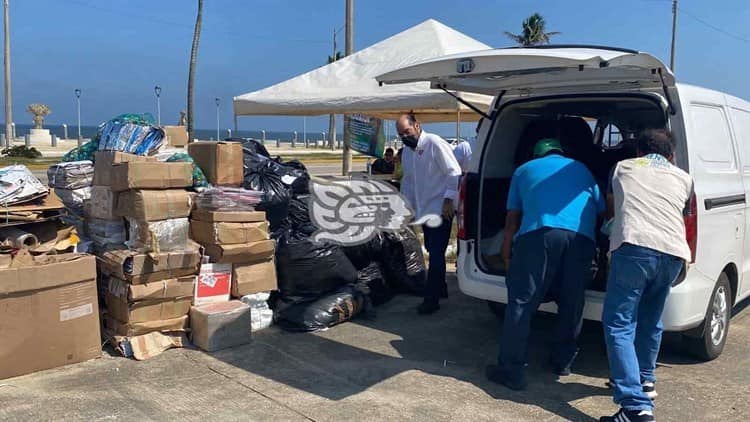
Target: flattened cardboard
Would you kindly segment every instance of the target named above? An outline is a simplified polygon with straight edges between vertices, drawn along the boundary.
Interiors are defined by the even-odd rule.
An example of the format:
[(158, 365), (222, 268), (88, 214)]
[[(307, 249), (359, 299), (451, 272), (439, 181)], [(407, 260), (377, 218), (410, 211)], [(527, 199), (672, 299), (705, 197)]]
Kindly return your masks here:
[(265, 240), (246, 244), (220, 245), (204, 245), (205, 249), (205, 254), (211, 258), (213, 262), (219, 263), (246, 264), (266, 261), (274, 256), (275, 244), (274, 240)]
[(141, 284), (173, 278), (197, 274), (201, 258), (200, 251), (195, 246), (185, 251), (142, 254), (127, 250), (115, 250), (106, 252), (100, 256), (99, 262), (101, 271), (108, 275), (116, 277), (134, 284)]
[(111, 171), (113, 165), (126, 162), (156, 162), (156, 157), (134, 155), (118, 151), (95, 151), (93, 186), (110, 186), (112, 182)]
[(242, 144), (238, 142), (214, 142), (192, 142), (188, 146), (188, 152), (195, 162), (201, 169), (206, 176), (209, 183), (216, 186), (239, 186), (243, 181), (244, 176), (243, 153)]
[(107, 313), (116, 319), (124, 323), (154, 321), (176, 318), (188, 314), (192, 303), (192, 296), (177, 298), (154, 300), (146, 300), (128, 303), (121, 300), (119, 298), (108, 293), (105, 298)]
[(232, 286), (231, 295), (238, 298), (247, 295), (274, 290), (278, 290), (275, 263), (272, 259), (268, 261), (254, 264), (233, 264)]
[(118, 199), (116, 214), (121, 217), (129, 217), (141, 221), (156, 221), (177, 218), (189, 217), (193, 203), (193, 195), (182, 189), (168, 189), (166, 190), (133, 190), (121, 192)]
[(0, 340), (0, 379), (11, 377), (100, 357), (101, 345), (94, 257), (68, 254), (37, 259), (32, 267), (11, 267), (0, 270)]
[(123, 191), (133, 189), (160, 189), (183, 188), (192, 186), (192, 174), (193, 168), (191, 163), (185, 162), (127, 162), (112, 165), (110, 170), (111, 182), (110, 186), (113, 191)]
[(191, 223), (191, 236), (193, 240), (203, 244), (235, 244), (256, 242), (269, 239), (269, 235), (268, 231), (269, 227), (267, 222), (208, 222), (193, 220)]
[(113, 191), (107, 186), (91, 186), (91, 194), (86, 211), (86, 216), (106, 220), (114, 220), (119, 217), (115, 214), (118, 197), (118, 193)]
[(194, 275), (164, 280), (143, 284), (131, 284), (115, 277), (109, 277), (108, 292), (123, 301), (132, 302), (142, 300), (154, 300), (189, 296), (193, 294), (195, 279)]
[(207, 222), (259, 222), (266, 221), (266, 215), (264, 211), (249, 211), (245, 212), (233, 211), (216, 211), (194, 210), (191, 215), (191, 219)]
[(191, 339), (194, 344), (203, 350), (211, 352), (231, 347), (249, 343), (251, 339), (251, 308), (241, 301), (233, 300), (226, 302), (214, 303), (197, 307), (192, 307), (190, 311), (191, 327)]
[(229, 300), (232, 281), (232, 264), (207, 264), (203, 263), (201, 267), (200, 271), (196, 278), (195, 287), (195, 292), (193, 298), (193, 304), (199, 306), (210, 303), (221, 302), (225, 302)]
[(0, 295), (33, 291), (71, 284), (96, 278), (96, 262), (94, 256), (85, 254), (61, 254), (59, 255), (43, 255), (34, 258), (24, 265), (20, 265), (14, 260), (9, 268), (0, 270)]
[(127, 337), (138, 336), (152, 332), (161, 332), (186, 331), (188, 327), (188, 315), (170, 319), (154, 321), (124, 323), (105, 313), (104, 320), (104, 328), (117, 336), (123, 336)]
[(165, 133), (165, 141), (167, 145), (175, 147), (185, 147), (188, 143), (188, 133), (185, 126), (163, 126), (162, 128)]

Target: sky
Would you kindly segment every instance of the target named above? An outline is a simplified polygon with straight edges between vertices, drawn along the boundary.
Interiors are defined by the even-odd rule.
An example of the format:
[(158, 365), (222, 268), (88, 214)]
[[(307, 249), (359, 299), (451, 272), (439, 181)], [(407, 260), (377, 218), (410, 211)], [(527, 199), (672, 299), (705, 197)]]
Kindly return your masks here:
[[(198, 0), (10, 0), (12, 84), (14, 122), (31, 123), (31, 115), (24, 109), (32, 102), (48, 103), (53, 113), (46, 120), (51, 124), (76, 124), (75, 88), (81, 88), (82, 125), (95, 125), (123, 112), (156, 112), (155, 85), (161, 86), (162, 123), (176, 125), (180, 110), (186, 109), (188, 66)], [(345, 0), (205, 0), (195, 87), (196, 128), (216, 128), (216, 97), (220, 98), (220, 120), (222, 128), (232, 128), (232, 97), (269, 86), (323, 65), (332, 51), (332, 32), (345, 24)], [(502, 32), (520, 32), (522, 19), (537, 11), (545, 17), (549, 31), (561, 31), (552, 41), (561, 44), (590, 44), (623, 47), (652, 53), (668, 64), (672, 21), (670, 0), (585, 1), (521, 0), (410, 0), (354, 0), (354, 50), (363, 49), (431, 17), (497, 49), (514, 45)], [(675, 70), (679, 81), (716, 89), (750, 100), (750, 0), (680, 0)], [(327, 130), (327, 118), (276, 117), (241, 117), (240, 128), (250, 130), (302, 131), (304, 123), (308, 132)], [(337, 37), (341, 51), (344, 47), (344, 30)]]

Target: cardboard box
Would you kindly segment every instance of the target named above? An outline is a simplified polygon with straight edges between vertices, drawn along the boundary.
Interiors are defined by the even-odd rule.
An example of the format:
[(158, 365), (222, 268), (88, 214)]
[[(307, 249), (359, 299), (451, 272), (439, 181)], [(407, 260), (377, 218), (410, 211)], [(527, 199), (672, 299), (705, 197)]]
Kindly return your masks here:
[(229, 301), (232, 281), (232, 264), (208, 264), (202, 264), (195, 283), (195, 292), (193, 296), (193, 304), (198, 306), (210, 303)]
[(107, 186), (91, 186), (91, 196), (86, 207), (86, 216), (90, 218), (95, 218), (105, 220), (114, 220), (119, 217), (115, 214), (117, 203), (118, 193), (113, 191)]
[(185, 126), (161, 126), (165, 133), (165, 144), (174, 147), (185, 147), (188, 143), (188, 134), (187, 130)]
[(191, 329), (191, 339), (194, 344), (204, 350), (210, 352), (249, 343), (251, 339), (251, 318), (250, 307), (240, 301), (233, 300), (228, 302), (214, 303), (197, 307), (192, 307), (190, 311)]
[(191, 248), (185, 251), (142, 254), (127, 250), (116, 250), (106, 252), (100, 256), (99, 263), (100, 269), (103, 273), (129, 282), (133, 284), (141, 284), (173, 278), (197, 274), (202, 256), (194, 243)]
[(120, 193), (117, 204), (117, 215), (123, 217), (129, 217), (141, 221), (154, 221), (187, 217), (190, 215), (193, 203), (193, 196), (187, 191), (180, 189), (169, 189), (167, 190), (133, 190)]
[(275, 263), (272, 259), (265, 262), (253, 264), (234, 264), (233, 268), (231, 293), (233, 297), (241, 297), (247, 295), (274, 290), (278, 290)]
[(164, 320), (140, 322), (132, 322), (126, 323), (118, 320), (110, 315), (105, 314), (103, 321), (104, 329), (117, 336), (122, 336), (129, 337), (138, 336), (152, 332), (163, 332), (186, 331), (188, 327), (188, 315), (186, 315), (175, 318)]
[(191, 219), (207, 222), (259, 222), (266, 221), (266, 215), (264, 211), (249, 211), (245, 212), (235, 211), (216, 211), (194, 210), (191, 215)]
[(96, 151), (94, 157), (94, 172), (93, 185), (98, 186), (110, 186), (112, 182), (111, 171), (113, 165), (126, 162), (157, 162), (156, 157), (134, 155), (118, 151)]
[(73, 254), (62, 254), (31, 258), (25, 263), (13, 262), (9, 268), (0, 269), (0, 379), (11, 377), (101, 357), (101, 348), (99, 314), (97, 299), (95, 258), (89, 255)]
[(144, 300), (151, 300), (184, 297), (192, 295), (194, 290), (195, 276), (190, 275), (183, 277), (170, 279), (143, 284), (131, 284), (115, 277), (110, 277), (108, 284), (108, 292), (124, 301), (129, 302)]
[(127, 218), (128, 228), (128, 239), (124, 244), (130, 249), (135, 251), (148, 252), (181, 251), (188, 247), (190, 240), (189, 241), (190, 224), (188, 218), (177, 218), (173, 219), (147, 222), (135, 220), (131, 218)]
[(210, 184), (218, 186), (238, 186), (242, 184), (244, 177), (244, 168), (242, 144), (238, 142), (205, 142), (193, 142), (188, 145), (188, 152), (195, 162), (202, 170)]
[(145, 300), (128, 303), (111, 294), (107, 293), (105, 300), (108, 314), (114, 318), (124, 323), (154, 321), (176, 318), (188, 314), (192, 303), (192, 296), (177, 298), (154, 300)]
[(219, 245), (212, 244), (210, 245), (204, 245), (205, 250), (205, 254), (211, 258), (213, 262), (222, 263), (245, 264), (263, 262), (274, 256), (275, 244), (274, 240), (264, 240), (262, 241), (245, 244)]
[(247, 223), (235, 222), (206, 222), (197, 220), (193, 220), (190, 227), (192, 239), (203, 244), (235, 244), (256, 242), (269, 239), (269, 235), (268, 231), (269, 227), (267, 222), (257, 222)]
[(113, 191), (123, 191), (133, 189), (161, 189), (182, 188), (191, 187), (193, 182), (192, 175), (193, 167), (191, 163), (185, 162), (124, 162), (126, 163), (112, 164), (110, 172), (111, 182), (109, 185)]

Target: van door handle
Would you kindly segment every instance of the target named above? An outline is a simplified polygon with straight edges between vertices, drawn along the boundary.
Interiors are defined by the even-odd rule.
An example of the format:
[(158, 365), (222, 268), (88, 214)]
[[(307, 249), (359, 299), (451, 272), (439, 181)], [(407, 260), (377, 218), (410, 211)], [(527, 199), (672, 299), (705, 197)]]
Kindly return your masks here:
[(744, 231), (745, 222), (744, 213), (739, 213), (735, 214), (735, 235), (736, 239), (741, 239)]

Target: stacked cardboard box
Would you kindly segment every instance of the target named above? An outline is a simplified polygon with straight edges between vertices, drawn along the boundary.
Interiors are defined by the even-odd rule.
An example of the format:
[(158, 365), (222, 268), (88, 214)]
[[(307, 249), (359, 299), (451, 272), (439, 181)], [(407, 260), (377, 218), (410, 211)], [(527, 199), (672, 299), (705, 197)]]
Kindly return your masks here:
[(101, 348), (98, 304), (96, 298), (96, 269), (94, 256), (79, 254), (64, 254), (33, 257), (20, 251), (10, 264), (0, 269), (0, 379), (6, 378), (92, 359), (100, 356)]
[(192, 301), (195, 283), (195, 275), (198, 271), (201, 258), (199, 246), (191, 242), (185, 250), (177, 252), (141, 253), (128, 250), (115, 250), (104, 253), (99, 259), (99, 269), (107, 283), (105, 295), (106, 311), (104, 318), (104, 329), (112, 336), (133, 337), (155, 332), (184, 332), (188, 326), (188, 315)]
[(188, 144), (188, 152), (195, 162), (202, 170), (210, 184), (216, 186), (231, 186), (238, 187), (242, 184), (244, 177), (243, 152), (242, 144), (237, 142), (195, 142)]

